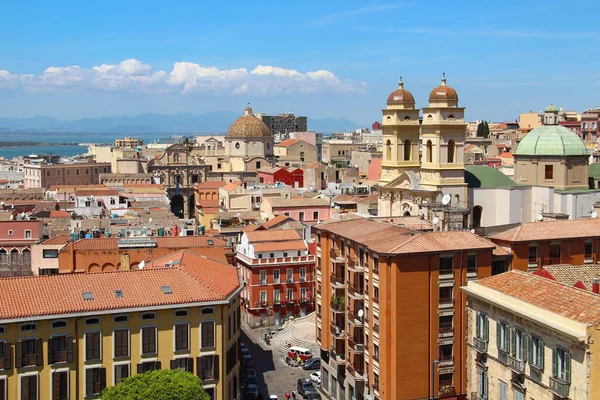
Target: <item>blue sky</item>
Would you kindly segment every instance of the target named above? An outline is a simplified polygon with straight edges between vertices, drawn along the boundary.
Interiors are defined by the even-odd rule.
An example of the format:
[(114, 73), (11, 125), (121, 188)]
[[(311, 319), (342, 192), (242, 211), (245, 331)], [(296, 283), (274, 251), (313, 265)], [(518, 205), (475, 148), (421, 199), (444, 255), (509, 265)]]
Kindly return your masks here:
[(426, 106), (427, 97), (445, 70), (449, 84), (457, 90), (468, 119), (515, 120), (520, 112), (542, 109), (551, 102), (577, 111), (600, 104), (600, 70), (596, 67), (600, 45), (594, 2), (522, 1), (487, 2), (477, 1), (439, 1), (419, 2), (367, 1), (239, 2), (177, 1), (30, 1), (25, 8), (22, 1), (4, 0), (0, 5), (0, 117), (46, 115), (63, 119), (156, 112), (164, 113), (242, 110), (248, 101), (256, 111), (275, 113), (291, 111), (310, 117), (346, 117), (364, 125), (380, 118), (388, 94), (395, 89), (400, 75), (420, 107)]

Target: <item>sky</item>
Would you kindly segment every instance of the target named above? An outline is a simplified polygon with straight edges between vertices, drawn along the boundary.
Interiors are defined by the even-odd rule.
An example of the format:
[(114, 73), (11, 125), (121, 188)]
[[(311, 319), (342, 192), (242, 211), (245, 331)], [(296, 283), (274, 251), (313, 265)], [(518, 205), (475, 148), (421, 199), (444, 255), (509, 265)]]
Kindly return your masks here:
[(456, 89), (468, 120), (485, 119), (489, 121), (515, 120), (521, 112), (540, 110), (551, 103), (579, 111), (600, 105), (600, 71), (597, 67), (600, 51), (600, 31), (595, 14), (596, 4), (591, 1), (500, 1), (351, 1), (176, 1), (27, 1), (0, 1), (0, 117), (50, 116), (61, 119), (138, 114), (148, 112), (170, 114), (182, 112), (239, 111), (249, 102), (255, 110), (272, 114), (291, 112), (311, 118), (344, 117), (366, 126), (379, 119), (389, 93), (396, 89), (400, 76), (420, 108), (427, 106), (427, 97), (445, 71), (449, 85)]

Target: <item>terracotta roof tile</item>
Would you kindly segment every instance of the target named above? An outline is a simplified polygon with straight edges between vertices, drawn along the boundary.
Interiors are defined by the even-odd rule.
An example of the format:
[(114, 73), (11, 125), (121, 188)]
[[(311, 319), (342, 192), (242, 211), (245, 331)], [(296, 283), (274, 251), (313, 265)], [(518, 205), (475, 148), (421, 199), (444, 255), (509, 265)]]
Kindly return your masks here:
[(600, 219), (591, 219), (567, 220), (561, 220), (537, 222), (526, 222), (517, 227), (492, 236), (489, 238), (495, 241), (514, 242), (543, 241), (576, 238), (600, 237)]
[[(236, 269), (232, 266), (213, 261), (199, 260), (197, 256), (192, 256), (178, 267), (168, 268), (151, 268), (139, 270), (76, 274), (64, 274), (0, 279), (0, 290), (3, 296), (0, 306), (0, 321), (10, 319), (38, 317), (114, 310), (184, 304), (224, 300), (240, 286)], [(94, 300), (83, 300), (82, 292), (92, 292)], [(162, 288), (170, 285), (172, 294), (164, 294)], [(121, 299), (115, 296), (115, 290), (122, 290), (124, 295)]]
[(71, 217), (71, 213), (66, 211), (58, 210), (52, 210), (51, 212), (50, 210), (49, 218), (59, 218), (70, 219)]
[(299, 142), (303, 140), (300, 139), (289, 139), (285, 140), (276, 145), (276, 147), (287, 147)]
[(76, 196), (118, 196), (119, 192), (116, 190), (81, 190), (81, 189), (76, 191)]
[(479, 280), (476, 283), (517, 299), (583, 324), (596, 324), (600, 322), (600, 296), (583, 290), (570, 287), (546, 278), (515, 270)]
[(592, 278), (600, 278), (600, 265), (596, 264), (588, 265), (575, 266), (571, 265), (556, 265), (543, 267), (557, 281), (568, 286), (574, 286), (577, 282), (582, 282), (588, 291), (592, 289)]
[[(170, 248), (174, 249), (181, 248), (206, 247), (224, 247), (225, 243), (222, 239), (206, 235), (204, 236), (188, 236), (166, 237), (152, 237), (156, 240), (158, 248)], [(73, 243), (73, 248), (76, 250), (89, 250), (93, 251), (100, 250), (114, 250), (118, 249), (118, 242), (121, 238), (93, 238), (89, 239), (81, 239)], [(211, 246), (207, 241), (212, 240), (213, 244)]]
[(284, 222), (288, 220), (292, 220), (293, 219), (289, 217), (284, 215), (279, 215), (263, 223), (262, 226), (266, 228), (270, 228), (274, 226)]
[(226, 186), (228, 184), (224, 181), (208, 181), (198, 184), (196, 187), (200, 189), (218, 189), (218, 188)]
[(246, 232), (246, 234), (250, 243), (271, 242), (296, 240), (301, 239), (297, 232), (294, 230), (254, 230), (256, 231)]
[(69, 235), (67, 234), (60, 234), (45, 241), (40, 244), (47, 245), (52, 245), (67, 244), (69, 240)]
[(255, 251), (260, 252), (274, 251), (297, 250), (306, 250), (308, 245), (302, 240), (289, 240), (291, 241), (268, 242), (261, 243), (257, 243), (253, 245)]
[(228, 192), (233, 190), (242, 185), (242, 181), (234, 181), (222, 187), (224, 190), (228, 191)]

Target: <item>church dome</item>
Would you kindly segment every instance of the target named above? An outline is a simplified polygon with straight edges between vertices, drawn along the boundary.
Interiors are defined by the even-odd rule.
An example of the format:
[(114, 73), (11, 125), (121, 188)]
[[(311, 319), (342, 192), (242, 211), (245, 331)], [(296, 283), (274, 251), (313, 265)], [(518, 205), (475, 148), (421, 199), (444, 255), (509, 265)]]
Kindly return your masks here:
[(398, 89), (393, 92), (388, 96), (387, 103), (389, 105), (398, 105), (409, 104), (415, 105), (415, 100), (412, 94), (408, 90), (404, 89), (403, 81), (401, 80), (398, 85)]
[(551, 104), (543, 111), (548, 112), (557, 112), (559, 111), (558, 107), (554, 106), (556, 105)]
[(226, 138), (251, 138), (272, 137), (271, 131), (263, 121), (257, 117), (253, 115), (252, 110), (248, 105), (243, 112), (245, 114), (232, 123), (227, 132)]
[(566, 127), (558, 125), (543, 125), (532, 130), (522, 139), (514, 153), (515, 156), (524, 155), (531, 156), (535, 155), (540, 156), (584, 156), (588, 155), (586, 147), (578, 135)]
[(440, 85), (434, 88), (430, 93), (429, 98), (429, 102), (442, 101), (449, 100), (454, 101), (458, 101), (458, 95), (455, 89), (447, 85), (445, 76), (444, 76)]

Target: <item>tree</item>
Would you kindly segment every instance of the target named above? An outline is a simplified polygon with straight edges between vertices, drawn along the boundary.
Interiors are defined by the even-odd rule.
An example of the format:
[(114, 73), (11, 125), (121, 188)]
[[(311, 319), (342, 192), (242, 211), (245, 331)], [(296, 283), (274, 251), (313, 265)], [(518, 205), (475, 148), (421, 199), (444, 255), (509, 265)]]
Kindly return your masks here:
[(489, 126), (487, 122), (485, 121), (481, 121), (478, 125), (477, 129), (477, 133), (476, 136), (479, 137), (488, 138), (489, 136)]
[(145, 400), (149, 399), (158, 400), (209, 400), (210, 398), (203, 388), (202, 381), (196, 376), (181, 369), (173, 370), (158, 370), (135, 375), (125, 379), (115, 386), (106, 388), (102, 393), (101, 398), (104, 400)]

